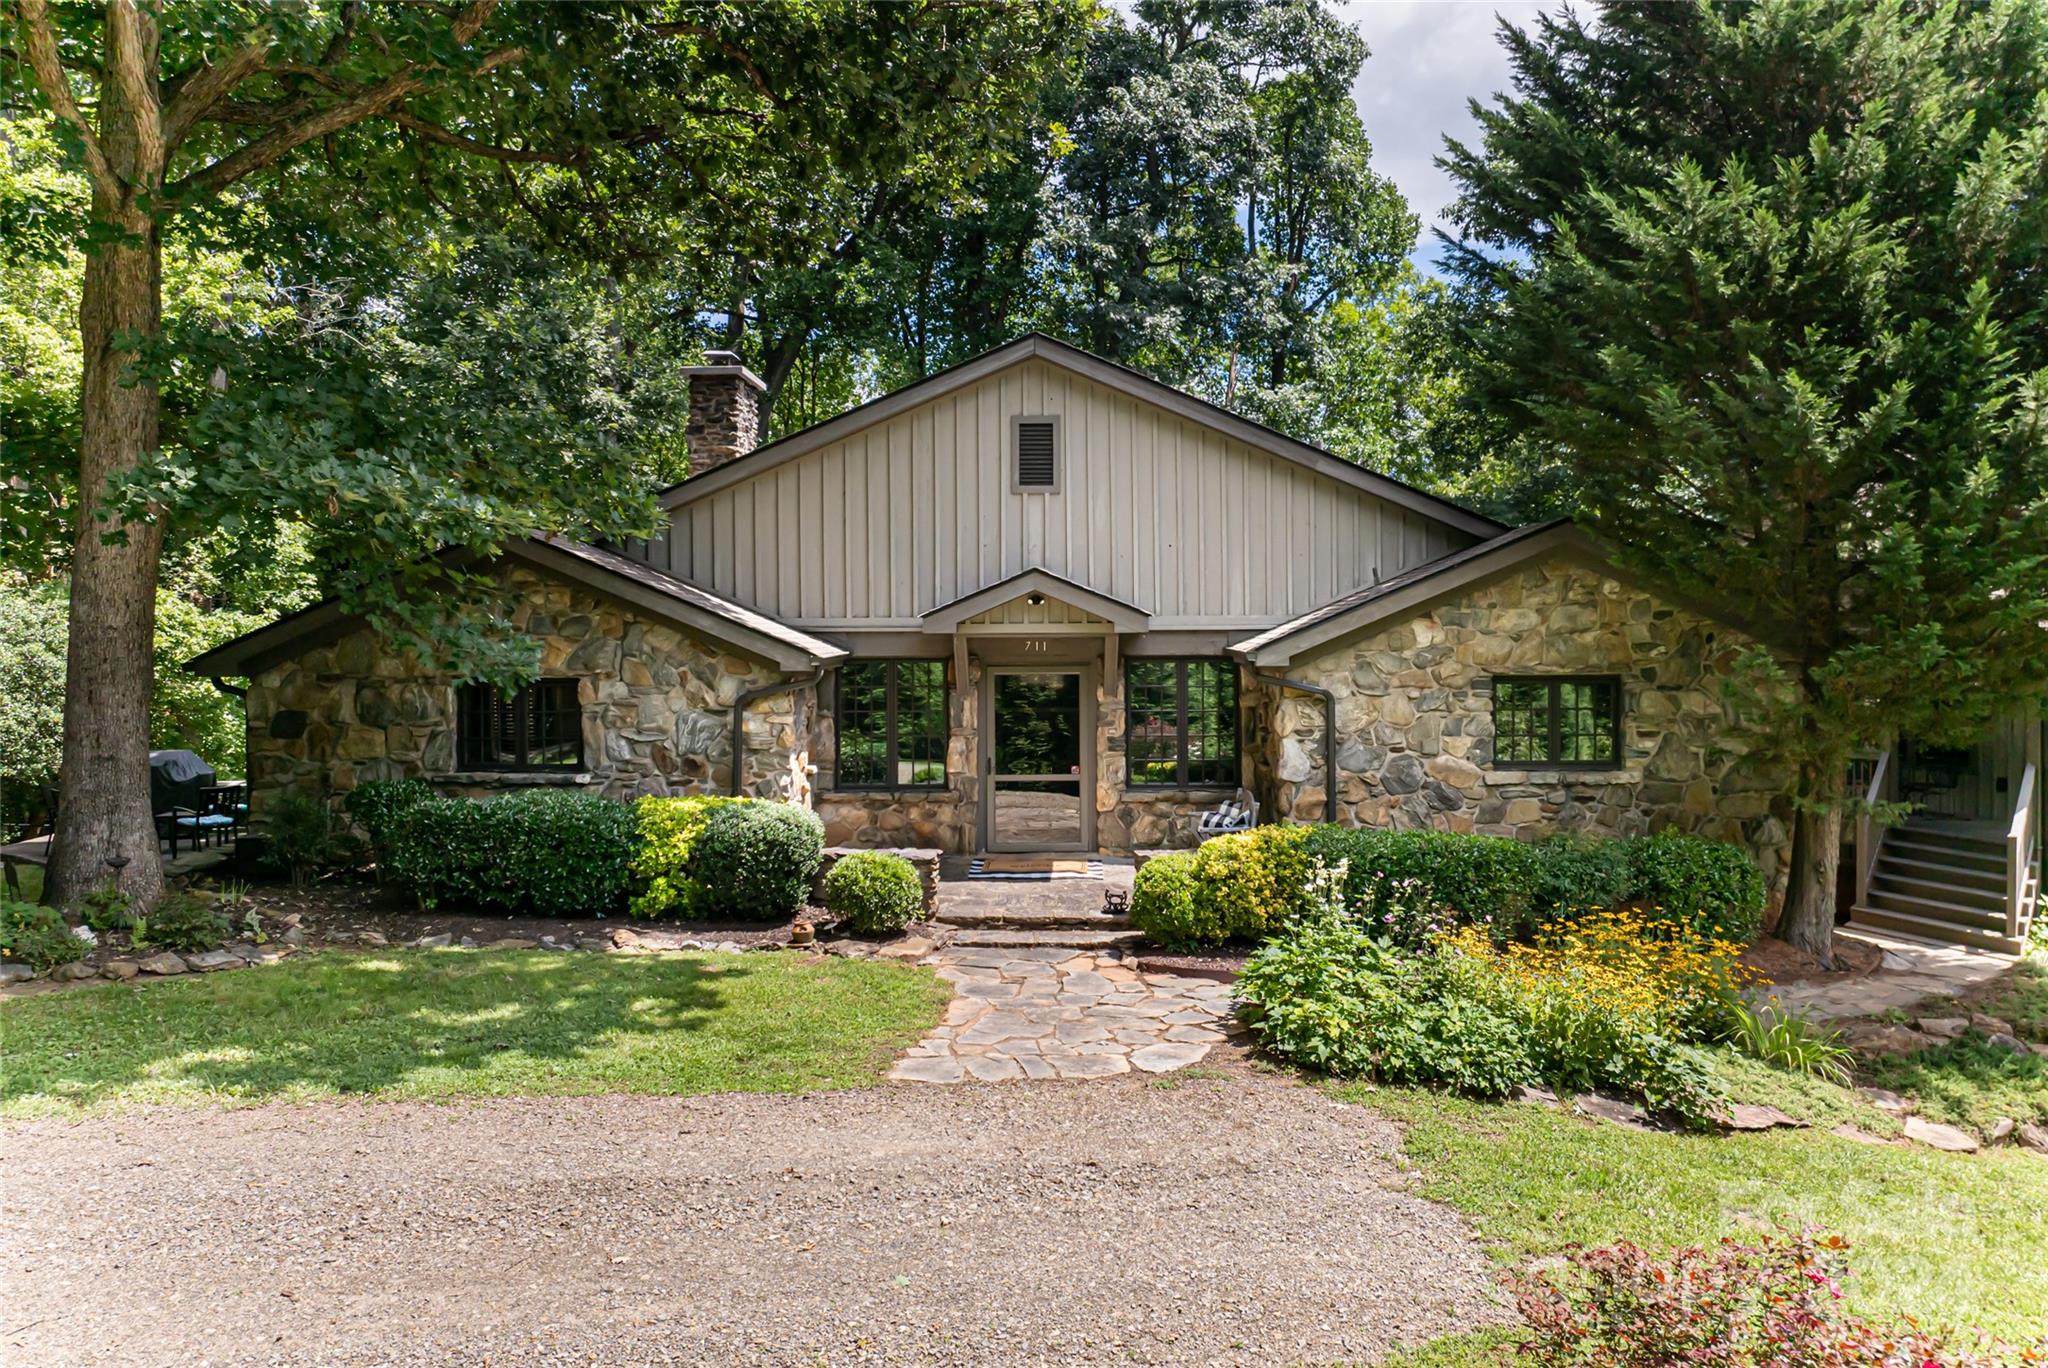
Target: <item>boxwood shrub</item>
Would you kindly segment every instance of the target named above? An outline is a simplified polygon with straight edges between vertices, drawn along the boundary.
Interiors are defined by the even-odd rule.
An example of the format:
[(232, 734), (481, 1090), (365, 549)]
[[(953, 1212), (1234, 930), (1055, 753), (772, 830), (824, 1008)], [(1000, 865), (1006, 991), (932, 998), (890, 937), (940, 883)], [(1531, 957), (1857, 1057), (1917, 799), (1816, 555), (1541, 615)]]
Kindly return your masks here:
[(692, 877), (702, 888), (702, 903), (707, 915), (747, 920), (772, 920), (788, 916), (803, 906), (823, 855), (823, 823), (813, 811), (791, 804), (763, 800), (714, 810), (694, 846), (690, 860)]
[(455, 906), (559, 916), (610, 913), (624, 904), (636, 824), (632, 807), (596, 795), (539, 789), (484, 800), (434, 798), (413, 804), (397, 820), (391, 836), (391, 874), (415, 893), (424, 907)]
[(1653, 916), (1683, 923), (1695, 936), (1719, 938), (1746, 945), (1759, 935), (1767, 896), (1761, 873), (1745, 851), (1733, 844), (1666, 831), (1625, 843), (1630, 876), (1630, 899)]
[(899, 933), (923, 908), (923, 884), (914, 864), (899, 855), (878, 851), (859, 851), (838, 859), (824, 877), (822, 893), (826, 910), (843, 920), (854, 931), (868, 936)]
[(721, 809), (754, 801), (743, 797), (701, 795), (684, 797), (647, 797), (633, 803), (637, 837), (630, 861), (634, 887), (628, 910), (634, 918), (676, 917), (693, 920), (708, 915), (702, 886), (690, 877), (691, 856), (712, 815)]
[(1486, 924), (1499, 938), (1527, 938), (1543, 923), (1598, 910), (1638, 905), (1654, 916), (1682, 922), (1693, 935), (1747, 943), (1759, 929), (1765, 897), (1761, 876), (1745, 851), (1733, 845), (1671, 832), (1636, 840), (1567, 833), (1532, 842), (1472, 834), (1321, 826), (1265, 826), (1248, 833), (1214, 838), (1192, 851), (1153, 858), (1139, 872), (1132, 900), (1132, 921), (1161, 944), (1205, 944), (1266, 938), (1301, 914), (1308, 871), (1318, 859), (1331, 870), (1346, 861), (1345, 896), (1349, 916), (1394, 940), (1417, 940), (1447, 922)]

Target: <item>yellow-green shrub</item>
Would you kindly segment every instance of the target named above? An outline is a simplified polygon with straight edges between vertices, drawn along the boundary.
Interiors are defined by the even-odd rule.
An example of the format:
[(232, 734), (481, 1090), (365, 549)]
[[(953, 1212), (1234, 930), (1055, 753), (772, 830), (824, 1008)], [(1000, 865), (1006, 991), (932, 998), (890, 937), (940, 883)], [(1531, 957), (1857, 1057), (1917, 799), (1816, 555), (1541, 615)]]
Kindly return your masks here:
[(1180, 944), (1213, 944), (1235, 939), (1259, 940), (1283, 923), (1300, 907), (1310, 867), (1304, 847), (1309, 827), (1272, 825), (1241, 833), (1213, 838), (1195, 849), (1152, 858), (1139, 873), (1132, 899), (1132, 922), (1158, 942)]
[(634, 918), (678, 917), (690, 920), (708, 915), (702, 887), (689, 877), (689, 861), (698, 840), (716, 810), (750, 801), (740, 797), (706, 795), (685, 797), (647, 797), (633, 803), (638, 835), (630, 864), (635, 889), (628, 908)]

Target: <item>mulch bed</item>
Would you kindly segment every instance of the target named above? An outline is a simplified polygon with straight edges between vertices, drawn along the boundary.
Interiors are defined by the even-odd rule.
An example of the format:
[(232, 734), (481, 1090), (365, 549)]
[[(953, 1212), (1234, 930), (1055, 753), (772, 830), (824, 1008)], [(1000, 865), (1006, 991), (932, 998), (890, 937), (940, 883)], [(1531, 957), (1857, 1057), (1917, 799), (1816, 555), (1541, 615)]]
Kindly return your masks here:
[(1760, 938), (1741, 953), (1740, 962), (1775, 985), (1802, 983), (1822, 984), (1846, 981), (1875, 972), (1881, 965), (1883, 952), (1880, 947), (1838, 935), (1833, 938), (1834, 970), (1823, 970), (1811, 954), (1769, 935)]

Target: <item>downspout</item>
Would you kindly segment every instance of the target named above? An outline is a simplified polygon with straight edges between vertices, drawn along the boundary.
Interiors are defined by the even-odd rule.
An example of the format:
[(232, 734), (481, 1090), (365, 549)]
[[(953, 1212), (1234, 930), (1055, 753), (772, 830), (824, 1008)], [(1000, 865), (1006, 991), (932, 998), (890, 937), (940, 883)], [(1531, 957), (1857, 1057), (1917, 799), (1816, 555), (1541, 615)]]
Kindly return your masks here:
[(733, 796), (740, 796), (743, 747), (743, 719), (747, 705), (758, 699), (818, 684), (824, 676), (825, 667), (819, 666), (806, 676), (774, 682), (741, 692), (736, 699), (732, 710), (729, 793)]
[(226, 682), (225, 677), (209, 677), (209, 683), (219, 692), (224, 695), (246, 703), (247, 692), (246, 688), (234, 686)]
[(1326, 795), (1326, 821), (1334, 823), (1338, 820), (1338, 801), (1335, 756), (1336, 752), (1335, 694), (1326, 688), (1283, 676), (1262, 674), (1254, 670), (1251, 677), (1257, 682), (1276, 687), (1282, 690), (1291, 689), (1316, 696), (1323, 700), (1324, 718), (1324, 735), (1323, 742)]

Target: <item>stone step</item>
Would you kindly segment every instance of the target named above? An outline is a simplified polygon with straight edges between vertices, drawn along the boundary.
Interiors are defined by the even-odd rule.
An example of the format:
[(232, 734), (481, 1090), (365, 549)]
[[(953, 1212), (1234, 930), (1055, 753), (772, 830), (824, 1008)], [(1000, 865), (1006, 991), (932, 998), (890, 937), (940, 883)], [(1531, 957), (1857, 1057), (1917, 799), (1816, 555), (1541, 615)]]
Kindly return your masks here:
[(1053, 909), (943, 908), (933, 918), (938, 923), (965, 929), (998, 929), (1125, 930), (1130, 928), (1129, 918), (1093, 912)]
[(1070, 948), (1084, 950), (1110, 949), (1135, 944), (1143, 939), (1143, 933), (1133, 929), (1117, 930), (1061, 930), (972, 929), (959, 931), (950, 938), (949, 945), (953, 947), (1022, 948)]

